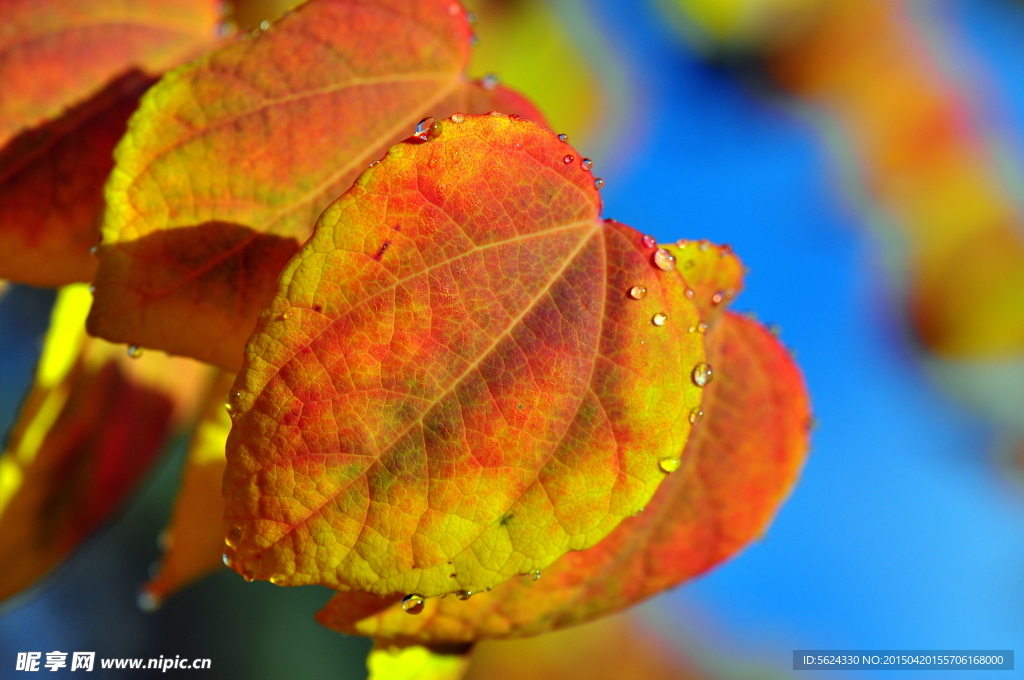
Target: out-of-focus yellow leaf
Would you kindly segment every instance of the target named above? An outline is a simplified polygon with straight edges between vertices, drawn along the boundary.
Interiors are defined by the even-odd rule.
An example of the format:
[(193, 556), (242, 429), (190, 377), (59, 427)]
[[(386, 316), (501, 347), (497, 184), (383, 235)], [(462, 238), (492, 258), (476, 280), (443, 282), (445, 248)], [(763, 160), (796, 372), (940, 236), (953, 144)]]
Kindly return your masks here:
[(375, 646), (368, 657), (369, 680), (462, 680), (469, 663), (469, 653), (445, 653), (434, 651), (422, 646), (396, 647), (385, 647)]
[(567, 20), (568, 11), (560, 12), (553, 2), (542, 0), (467, 0), (466, 5), (478, 18), (473, 28), (479, 40), (474, 49), (469, 71), (475, 78), (493, 73), (536, 103), (556, 131), (568, 134), (576, 148), (592, 153), (607, 146), (609, 136), (601, 133), (611, 127), (611, 120), (622, 115), (623, 104), (630, 98), (621, 96), (624, 88), (621, 62), (612, 57), (591, 19), (587, 5), (572, 3), (571, 22)]
[(232, 374), (222, 373), (213, 384), (208, 394), (205, 413), (193, 435), (171, 519), (164, 535), (164, 552), (158, 573), (144, 588), (151, 606), (157, 606), (173, 593), (221, 567), (224, 548), (223, 521), (224, 503), (221, 494), (221, 483), (226, 462), (225, 445), (231, 423), (225, 404), (228, 391), (234, 378)]

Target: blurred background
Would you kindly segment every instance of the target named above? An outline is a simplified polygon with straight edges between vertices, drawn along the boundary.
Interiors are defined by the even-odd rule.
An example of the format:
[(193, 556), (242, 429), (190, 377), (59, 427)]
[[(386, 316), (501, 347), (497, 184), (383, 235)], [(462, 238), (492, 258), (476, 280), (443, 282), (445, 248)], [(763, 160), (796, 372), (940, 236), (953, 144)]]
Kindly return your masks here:
[[(778, 325), (806, 375), (818, 423), (804, 476), (765, 537), (727, 564), (622, 616), (531, 641), (482, 644), (472, 678), (781, 678), (819, 674), (790, 671), (793, 649), (1024, 649), (1024, 351), (1024, 222), (1019, 218), (1024, 195), (1024, 4), (1007, 0), (637, 0), (476, 0), (479, 39), (471, 75), (492, 73), (532, 97), (605, 180), (605, 214), (666, 242), (689, 237), (730, 243), (751, 270), (737, 307)], [(177, 485), (186, 442), (176, 441), (129, 507), (41, 586), (0, 607), (0, 658), (27, 650), (93, 650), (106, 657), (211, 657), (210, 678), (364, 678), (369, 640), (343, 637), (320, 627), (311, 618), (329, 591), (248, 583), (226, 569), (169, 599), (160, 610), (145, 615), (136, 605)], [(0, 301), (0, 426), (6, 432), (28, 383), (54, 298), (51, 293), (12, 285)], [(248, 31), (286, 6), (265, 2), (240, 4), (226, 19)], [(912, 672), (831, 672), (829, 678), (920, 677)]]

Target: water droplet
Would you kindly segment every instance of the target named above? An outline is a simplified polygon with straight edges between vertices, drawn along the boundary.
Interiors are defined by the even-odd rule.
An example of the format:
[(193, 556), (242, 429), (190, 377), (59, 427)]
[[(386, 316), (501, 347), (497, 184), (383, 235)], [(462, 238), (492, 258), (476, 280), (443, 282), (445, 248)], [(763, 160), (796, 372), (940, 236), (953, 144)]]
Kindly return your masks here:
[(773, 323), (768, 326), (769, 331), (773, 336), (778, 337), (781, 335), (781, 327), (777, 324)]
[(473, 12), (467, 12), (466, 18), (468, 22), (472, 25), (477, 23), (478, 19), (477, 14)]
[(488, 73), (482, 78), (481, 82), (481, 86), (486, 90), (494, 90), (500, 83), (500, 79), (496, 74), (492, 73)]
[(677, 240), (676, 245), (681, 248), (685, 248), (689, 243), (689, 240), (684, 238), (680, 238), (682, 239)]
[(587, 158), (583, 158), (581, 161), (581, 166), (583, 170), (591, 170), (593, 163), (591, 159)]
[(645, 511), (646, 507), (645, 506), (640, 508), (631, 516), (635, 517), (639, 516)]
[(641, 243), (643, 247), (648, 249), (656, 247), (657, 243), (656, 239), (649, 235), (642, 235)]
[(695, 407), (690, 411), (689, 418), (689, 422), (692, 424), (697, 424), (703, 419), (704, 415), (703, 411), (699, 407)]
[(538, 568), (528, 573), (527, 575), (531, 581), (537, 581), (541, 576), (541, 572)]
[(692, 380), (695, 385), (699, 387), (704, 387), (712, 381), (713, 377), (713, 371), (711, 366), (705, 362), (701, 362), (695, 366), (692, 372)]
[(380, 160), (374, 160), (369, 163), (369, 167), (372, 168), (377, 166), (380, 162)]
[(460, 113), (455, 113), (451, 115), (451, 120), (453, 123), (460, 124), (464, 122), (465, 118), (464, 114)]
[(699, 243), (697, 248), (701, 251), (706, 251), (710, 245), (709, 241), (705, 239), (702, 239)]
[(657, 268), (663, 271), (673, 271), (676, 267), (676, 258), (666, 249), (660, 248), (655, 251), (653, 258), (653, 262)]
[(596, 178), (594, 181), (594, 187), (599, 190), (602, 189), (605, 183), (603, 179), (601, 178)]
[(281, 318), (286, 320), (292, 317), (294, 313), (292, 312), (294, 311), (287, 311), (282, 313)]
[(90, 294), (95, 294), (96, 287), (95, 284), (90, 284), (88, 288)]
[(96, 255), (98, 251), (98, 245), (93, 245), (90, 249), (89, 251), (90, 255)]
[(652, 317), (652, 324), (659, 327), (664, 326), (666, 323), (668, 318), (666, 314), (659, 312)]
[(562, 133), (557, 135), (558, 139), (563, 142), (567, 142), (568, 138), (567, 134)]
[(666, 457), (659, 460), (659, 468), (666, 473), (671, 473), (677, 470), (680, 466), (680, 459), (677, 457)]
[(563, 163), (566, 164), (571, 164), (575, 159), (574, 155), (568, 154), (563, 157)]
[(270, 576), (268, 580), (271, 584), (278, 585), (283, 579), (283, 577), (276, 575), (272, 575), (274, 576)]
[(422, 141), (428, 141), (437, 137), (440, 133), (440, 127), (432, 116), (421, 120), (417, 125), (413, 137)]
[(262, 31), (266, 31), (268, 30), (270, 26), (270, 22), (266, 20), (262, 20), (259, 26), (259, 27)]
[(714, 293), (711, 299), (711, 303), (716, 306), (720, 304), (724, 298), (724, 293), (720, 290)]
[(420, 613), (424, 610), (425, 600), (422, 596), (415, 594), (405, 596), (402, 601), (402, 608), (406, 613), (415, 615)]
[(695, 295), (695, 291), (692, 289), (687, 287), (684, 292), (685, 297), (690, 300), (694, 299)]
[(470, 599), (474, 593), (468, 590), (458, 590), (455, 594), (458, 599), (464, 601)]
[(147, 590), (141, 590), (137, 596), (136, 603), (139, 609), (145, 613), (151, 613), (159, 609), (161, 603), (158, 597)]
[(469, 43), (471, 47), (476, 47), (479, 43), (479, 37), (477, 33), (474, 32), (470, 34)]
[(629, 298), (636, 300), (640, 300), (645, 297), (647, 293), (647, 289), (643, 286), (632, 286), (628, 292)]
[(131, 358), (136, 359), (141, 357), (143, 353), (143, 349), (138, 345), (133, 344), (128, 346), (127, 351), (127, 355)]
[(227, 553), (223, 553), (222, 556), (222, 560), (224, 565), (230, 567), (230, 559)]
[(705, 334), (708, 329), (708, 324), (704, 322), (701, 322), (696, 325), (689, 328), (689, 332), (694, 333)]
[(227, 533), (225, 542), (230, 548), (236, 548), (243, 535), (243, 528), (237, 525), (232, 527)]

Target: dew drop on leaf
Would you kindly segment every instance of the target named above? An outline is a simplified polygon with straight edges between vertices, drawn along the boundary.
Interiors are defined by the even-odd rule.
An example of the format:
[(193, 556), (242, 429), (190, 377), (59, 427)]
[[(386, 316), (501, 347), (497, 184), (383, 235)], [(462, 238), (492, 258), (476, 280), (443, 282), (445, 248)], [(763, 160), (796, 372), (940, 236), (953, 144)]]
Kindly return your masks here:
[(541, 576), (541, 570), (537, 569), (530, 572), (527, 575), (531, 581), (537, 581)]
[(699, 387), (704, 387), (713, 380), (713, 371), (711, 366), (705, 362), (701, 362), (695, 366), (692, 372), (692, 380), (695, 385)]
[(222, 561), (224, 565), (230, 567), (230, 559), (227, 553), (223, 553), (222, 556)]
[(568, 138), (567, 134), (561, 133), (562, 134), (558, 134), (558, 139), (563, 142), (567, 142)]
[(563, 163), (567, 164), (571, 164), (575, 159), (574, 155), (568, 154), (563, 157)]
[(133, 344), (128, 346), (127, 351), (127, 355), (131, 358), (136, 359), (141, 357), (143, 353), (143, 349), (138, 345)]
[(440, 128), (433, 117), (429, 117), (422, 120), (417, 124), (413, 137), (422, 141), (428, 141), (437, 137), (440, 133)]
[(720, 304), (723, 300), (725, 296), (723, 292), (720, 290), (714, 293), (711, 299), (711, 303), (716, 306)]
[(676, 258), (667, 250), (663, 248), (658, 248), (653, 255), (653, 261), (656, 267), (662, 271), (673, 271), (676, 267)]
[(243, 531), (241, 526), (233, 526), (227, 533), (225, 542), (230, 548), (235, 548), (243, 537)]
[(455, 594), (458, 599), (464, 601), (470, 599), (474, 593), (468, 590), (458, 590)]
[(694, 299), (695, 295), (695, 291), (694, 290), (690, 288), (686, 288), (684, 292), (685, 297), (690, 300)]
[(460, 113), (454, 113), (450, 118), (453, 123), (460, 124), (464, 122), (465, 118), (464, 114)]
[(666, 314), (659, 312), (652, 317), (652, 324), (659, 327), (664, 326), (666, 323), (668, 318)]
[(644, 248), (652, 248), (656, 247), (657, 243), (655, 239), (652, 236), (644, 234), (641, 239), (641, 243)]
[(699, 407), (695, 407), (690, 411), (689, 418), (689, 422), (692, 424), (697, 424), (703, 419), (704, 413)]
[(639, 300), (643, 299), (647, 295), (647, 291), (646, 287), (642, 286), (632, 286), (628, 292), (629, 297), (634, 300)]
[(500, 79), (496, 74), (492, 73), (488, 73), (482, 78), (481, 83), (482, 87), (486, 90), (494, 90), (500, 83)]
[(659, 460), (659, 468), (666, 473), (671, 473), (677, 470), (680, 465), (680, 459), (677, 457), (666, 457)]
[(592, 160), (588, 158), (582, 158), (581, 165), (582, 169), (586, 170), (590, 170), (593, 164)]
[(425, 600), (422, 596), (415, 594), (410, 594), (403, 598), (402, 603), (402, 608), (406, 613), (415, 615), (420, 613), (424, 610)]
[(601, 178), (597, 178), (594, 180), (594, 184), (595, 188), (599, 190), (602, 189), (605, 183), (603, 179)]

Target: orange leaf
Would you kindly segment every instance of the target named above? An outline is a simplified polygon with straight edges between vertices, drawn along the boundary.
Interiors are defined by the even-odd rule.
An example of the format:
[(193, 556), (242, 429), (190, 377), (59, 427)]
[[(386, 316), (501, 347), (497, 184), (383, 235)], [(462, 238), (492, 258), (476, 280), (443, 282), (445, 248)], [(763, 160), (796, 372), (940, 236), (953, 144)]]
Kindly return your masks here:
[(230, 425), (230, 419), (225, 408), (225, 398), (235, 376), (222, 373), (214, 383), (208, 395), (205, 415), (194, 432), (170, 523), (164, 534), (164, 552), (158, 573), (144, 588), (147, 604), (155, 608), (173, 593), (221, 567), (224, 542), (222, 521), (224, 505), (220, 490), (225, 465), (225, 445)]
[(127, 135), (116, 151), (116, 167), (106, 191), (109, 208), (104, 220), (95, 306), (88, 321), (91, 333), (116, 341), (136, 343), (202, 359), (236, 372), (261, 305), (271, 297), (280, 270), (310, 233), (317, 216), (373, 160), (411, 133), (420, 119), (460, 112), (486, 112), (498, 106), (522, 108), (511, 112), (533, 117), (539, 115), (525, 101), (498, 88), (487, 90), (465, 78), (471, 30), (461, 6), (453, 0), (430, 0), (414, 3), (403, 0), (311, 0), (258, 36), (237, 41), (169, 74), (146, 95)]
[(701, 400), (690, 374), (703, 359), (703, 336), (689, 331), (699, 320), (679, 273), (652, 265), (655, 247), (627, 226), (599, 219), (600, 201), (593, 177), (572, 147), (536, 123), (494, 114), (439, 122), (428, 140), (401, 143), (322, 214), (314, 234), (281, 275), (278, 293), (263, 310), (232, 395), (236, 416), (229, 440), (225, 489), (229, 556), (237, 572), (289, 585), (316, 583), (383, 594), (414, 593), (427, 597), (494, 586), (513, 576), (546, 567), (562, 554), (592, 546), (648, 501), (665, 475), (658, 462), (680, 456), (690, 427), (687, 415)]
[(680, 469), (667, 478), (643, 513), (626, 520), (595, 548), (567, 554), (547, 569), (539, 580), (516, 579), (464, 601), (452, 597), (427, 601), (420, 616), (409, 616), (399, 606), (378, 598), (377, 613), (365, 595), (359, 607), (352, 607), (350, 593), (338, 593), (317, 616), (321, 623), (340, 632), (365, 635), (401, 644), (447, 644), (533, 635), (580, 623), (622, 609), (695, 576), (726, 559), (762, 533), (793, 484), (806, 454), (809, 410), (803, 382), (787, 351), (768, 330), (744, 317), (728, 312), (708, 334), (708, 360), (715, 368), (715, 378), (707, 387), (702, 408), (706, 416), (693, 430)]
[(0, 600), (26, 588), (61, 561), (116, 511), (162, 449), (168, 432), (188, 421), (190, 394), (201, 382), (202, 370), (194, 361), (156, 357), (137, 361), (126, 358), (123, 348), (85, 337), (81, 330), (90, 298), (83, 284), (61, 290), (33, 386), (23, 405), (0, 462)]
[(108, 0), (83, 0), (72, 2), (9, 0), (0, 5), (0, 82), (4, 83), (0, 104), (0, 251), (19, 255), (0, 259), (0, 276), (37, 286), (54, 286), (91, 279), (96, 265), (88, 250), (99, 240), (97, 226), (102, 214), (104, 182), (114, 164), (110, 155), (142, 93), (153, 81), (152, 75), (178, 63), (212, 40), (216, 3), (206, 0), (145, 0), (123, 4)]
[(112, 151), (122, 135), (142, 93), (155, 80), (133, 71), (55, 121), (20, 135), (0, 152), (0, 251), (13, 254), (0, 260), (0, 274), (21, 283), (45, 287), (92, 280), (97, 260), (89, 251), (99, 240), (97, 225), (103, 211), (103, 186), (113, 166)]

